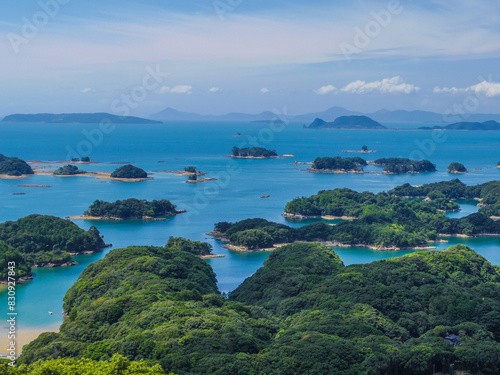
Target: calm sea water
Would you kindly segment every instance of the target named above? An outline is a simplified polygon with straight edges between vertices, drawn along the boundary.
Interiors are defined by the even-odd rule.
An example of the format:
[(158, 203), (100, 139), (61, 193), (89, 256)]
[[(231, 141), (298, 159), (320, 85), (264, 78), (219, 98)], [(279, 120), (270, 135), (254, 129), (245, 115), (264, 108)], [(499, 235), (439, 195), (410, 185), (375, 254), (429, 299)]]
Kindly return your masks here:
[[(74, 221), (85, 230), (95, 224), (113, 248), (135, 245), (164, 245), (172, 235), (212, 243), (215, 252), (227, 257), (208, 260), (217, 274), (220, 291), (227, 292), (233, 290), (262, 265), (269, 253), (235, 253), (222, 248), (221, 243), (206, 235), (217, 222), (257, 217), (285, 223), (282, 215), (286, 203), (297, 196), (310, 196), (320, 190), (347, 187), (360, 191), (383, 191), (407, 182), (416, 185), (455, 178), (446, 172), (446, 167), (453, 161), (463, 162), (472, 172), (458, 177), (467, 184), (475, 184), (499, 179), (500, 171), (495, 167), (499, 159), (500, 132), (447, 132), (443, 134), (415, 130), (395, 131), (340, 131), (303, 129), (301, 124), (291, 124), (283, 128), (262, 124), (234, 123), (173, 123), (162, 125), (119, 125), (91, 147), (90, 157), (101, 164), (85, 165), (80, 168), (91, 171), (113, 171), (118, 166), (110, 163), (129, 162), (148, 171), (179, 170), (191, 165), (220, 180), (195, 185), (185, 183), (186, 178), (172, 174), (154, 173), (154, 180), (137, 183), (118, 183), (86, 177), (60, 178), (49, 176), (34, 176), (25, 181), (0, 180), (0, 222), (17, 219), (35, 213), (63, 217), (82, 214), (95, 199), (111, 201), (130, 198), (149, 199), (169, 199), (180, 208), (190, 211), (164, 222), (104, 222)], [(79, 265), (67, 268), (39, 269), (34, 272), (34, 281), (17, 287), (18, 320), (27, 328), (52, 327), (63, 319), (61, 314), (64, 294), (88, 264), (104, 257), (110, 248), (101, 253), (76, 257)], [(0, 153), (29, 160), (65, 160), (69, 147), (75, 150), (90, 145), (82, 132), (96, 130), (98, 125), (1, 124), (0, 129)], [(305, 172), (306, 165), (292, 165), (294, 161), (307, 162), (318, 156), (344, 155), (341, 150), (360, 149), (363, 144), (380, 153), (363, 155), (370, 160), (382, 157), (424, 157), (437, 164), (438, 172), (416, 175), (390, 176), (378, 174), (352, 175), (319, 175)], [(265, 160), (234, 160), (226, 157), (233, 147), (259, 146), (274, 149), (280, 154), (294, 154), (292, 158)], [(346, 264), (363, 263), (407, 254), (412, 251), (390, 252), (353, 248), (349, 249), (335, 249)], [(450, 244), (466, 243), (495, 264), (500, 264), (499, 239), (489, 237), (476, 239), (450, 239)], [(459, 217), (478, 210), (474, 202), (462, 202), (463, 212), (450, 214)], [(0, 291), (0, 314), (6, 315), (7, 301), (5, 291)], [(51, 188), (21, 188), (19, 184), (49, 185)], [(260, 199), (263, 194), (270, 194), (270, 199)], [(437, 244), (439, 249), (446, 248), (448, 244)], [(381, 171), (375, 167), (369, 167), (367, 171)], [(249, 137), (234, 137), (238, 132)]]

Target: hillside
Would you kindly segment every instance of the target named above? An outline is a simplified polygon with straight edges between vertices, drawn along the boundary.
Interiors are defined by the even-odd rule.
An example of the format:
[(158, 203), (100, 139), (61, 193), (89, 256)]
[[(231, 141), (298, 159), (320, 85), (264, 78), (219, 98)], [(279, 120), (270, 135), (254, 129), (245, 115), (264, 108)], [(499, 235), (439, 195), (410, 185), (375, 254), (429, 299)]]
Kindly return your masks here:
[(307, 128), (312, 129), (322, 129), (326, 128), (335, 129), (362, 129), (366, 130), (379, 129), (387, 129), (386, 127), (366, 116), (342, 116), (337, 118), (334, 122), (326, 122), (323, 120), (318, 118), (313, 121)]
[(15, 114), (4, 117), (1, 122), (20, 123), (71, 123), (76, 124), (99, 123), (103, 121), (109, 121), (115, 124), (158, 124), (162, 122), (137, 117), (127, 116), (118, 116), (107, 113), (78, 113), (56, 114), (42, 113), (44, 114)]

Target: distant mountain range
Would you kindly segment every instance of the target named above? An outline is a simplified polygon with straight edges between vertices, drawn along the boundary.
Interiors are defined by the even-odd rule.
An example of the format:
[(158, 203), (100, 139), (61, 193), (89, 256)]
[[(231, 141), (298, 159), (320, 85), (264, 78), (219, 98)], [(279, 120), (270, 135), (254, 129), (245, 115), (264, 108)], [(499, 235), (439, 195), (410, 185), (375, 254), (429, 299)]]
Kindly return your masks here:
[(439, 129), (446, 130), (468, 130), (483, 131), (496, 130), (500, 130), (500, 123), (496, 121), (487, 121), (483, 122), (460, 122), (441, 127), (442, 126), (426, 127), (422, 127), (418, 129), (427, 130)]
[(331, 122), (327, 122), (321, 119), (317, 118), (306, 128), (313, 129), (321, 129), (325, 128), (336, 129), (362, 129), (366, 130), (375, 129), (379, 130), (382, 129), (388, 129), (376, 121), (366, 116), (342, 116)]
[[(295, 115), (278, 116), (273, 113), (268, 111), (257, 114), (233, 113), (229, 113), (224, 115), (203, 115), (192, 113), (178, 111), (172, 108), (167, 108), (160, 112), (150, 116), (151, 119), (165, 122), (172, 121), (228, 121), (255, 122), (272, 121), (279, 117), (289, 121), (309, 123), (318, 118), (331, 122), (339, 117), (346, 116), (367, 116), (376, 121), (382, 123), (390, 123), (447, 124), (452, 122), (446, 119), (454, 116), (425, 111), (410, 111), (400, 110), (392, 111), (384, 109), (371, 113), (365, 113), (349, 110), (342, 107), (332, 107), (324, 111)], [(466, 119), (472, 122), (481, 122), (493, 120), (500, 121), (500, 114), (470, 114)]]
[(29, 122), (34, 123), (72, 123), (76, 124), (99, 123), (104, 120), (110, 121), (114, 124), (150, 124), (161, 123), (161, 122), (143, 118), (128, 116), (118, 116), (106, 113), (83, 113), (61, 114), (53, 114), (45, 113), (43, 114), (15, 114), (7, 116), (2, 119), (2, 122), (21, 123), (25, 123)]

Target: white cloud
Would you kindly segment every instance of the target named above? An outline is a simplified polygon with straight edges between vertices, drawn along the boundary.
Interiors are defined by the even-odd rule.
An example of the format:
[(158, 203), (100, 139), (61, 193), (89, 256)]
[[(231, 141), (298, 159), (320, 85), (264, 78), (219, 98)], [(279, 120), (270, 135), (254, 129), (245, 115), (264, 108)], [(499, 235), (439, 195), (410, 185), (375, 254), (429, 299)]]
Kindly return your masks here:
[(87, 93), (92, 91), (92, 88), (85, 88), (81, 90), (81, 93)]
[(215, 93), (220, 91), (220, 88), (216, 87), (213, 87), (208, 90), (210, 93)]
[(267, 88), (262, 88), (260, 91), (260, 92), (266, 94), (264, 93), (268, 93), (271, 91)]
[(173, 88), (166, 86), (162, 86), (157, 92), (161, 94), (171, 93), (178, 94), (191, 94), (192, 92), (192, 86), (186, 85), (179, 85), (172, 87)]
[(465, 88), (447, 87), (442, 88), (438, 86), (434, 88), (433, 92), (439, 94), (446, 94), (469, 93), (474, 93), (477, 95), (482, 95), (486, 97), (494, 97), (500, 95), (500, 83), (486, 81), (482, 81), (482, 82)]
[(448, 94), (446, 93), (455, 94), (467, 91), (467, 90), (454, 87), (449, 87), (451, 88), (446, 87), (440, 88), (442, 87), (436, 86), (433, 90), (434, 93), (443, 94)]
[(326, 85), (319, 88), (320, 89), (315, 90), (316, 93), (320, 95), (324, 95), (329, 93), (334, 92), (338, 89), (332, 85)]
[(420, 90), (420, 88), (412, 84), (404, 83), (400, 76), (395, 76), (397, 77), (387, 78), (380, 81), (367, 82), (360, 80), (355, 81), (350, 83), (341, 89), (342, 92), (350, 93), (355, 94), (364, 94), (368, 93), (377, 92), (383, 94), (412, 94)]

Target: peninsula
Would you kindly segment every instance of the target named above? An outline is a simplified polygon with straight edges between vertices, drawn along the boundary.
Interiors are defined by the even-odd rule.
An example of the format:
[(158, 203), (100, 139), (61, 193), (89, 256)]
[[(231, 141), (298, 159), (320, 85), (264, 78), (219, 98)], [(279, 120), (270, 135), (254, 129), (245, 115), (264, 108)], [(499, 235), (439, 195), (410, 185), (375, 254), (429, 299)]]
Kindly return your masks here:
[(47, 123), (56, 124), (60, 123), (79, 124), (97, 124), (106, 121), (116, 124), (161, 124), (161, 122), (138, 117), (128, 116), (119, 116), (107, 113), (75, 113), (57, 114), (44, 113), (40, 114), (15, 114), (4, 117), (1, 122), (18, 123)]
[[(4, 264), (8, 261), (15, 261), (20, 276), (29, 279), (31, 275), (31, 267), (44, 267), (67, 266), (75, 264), (71, 259), (71, 255), (96, 252), (110, 245), (105, 244), (98, 229), (92, 226), (87, 232), (70, 221), (51, 216), (37, 215), (31, 215), (13, 222), (11, 221), (0, 224), (0, 250), (0, 264)], [(0, 281), (5, 281), (7, 269), (5, 266), (0, 272)]]
[(333, 129), (362, 130), (375, 130), (388, 129), (382, 125), (378, 122), (366, 116), (342, 116), (337, 118), (334, 122), (327, 122), (317, 117), (309, 126), (304, 126), (304, 128), (311, 129)]

